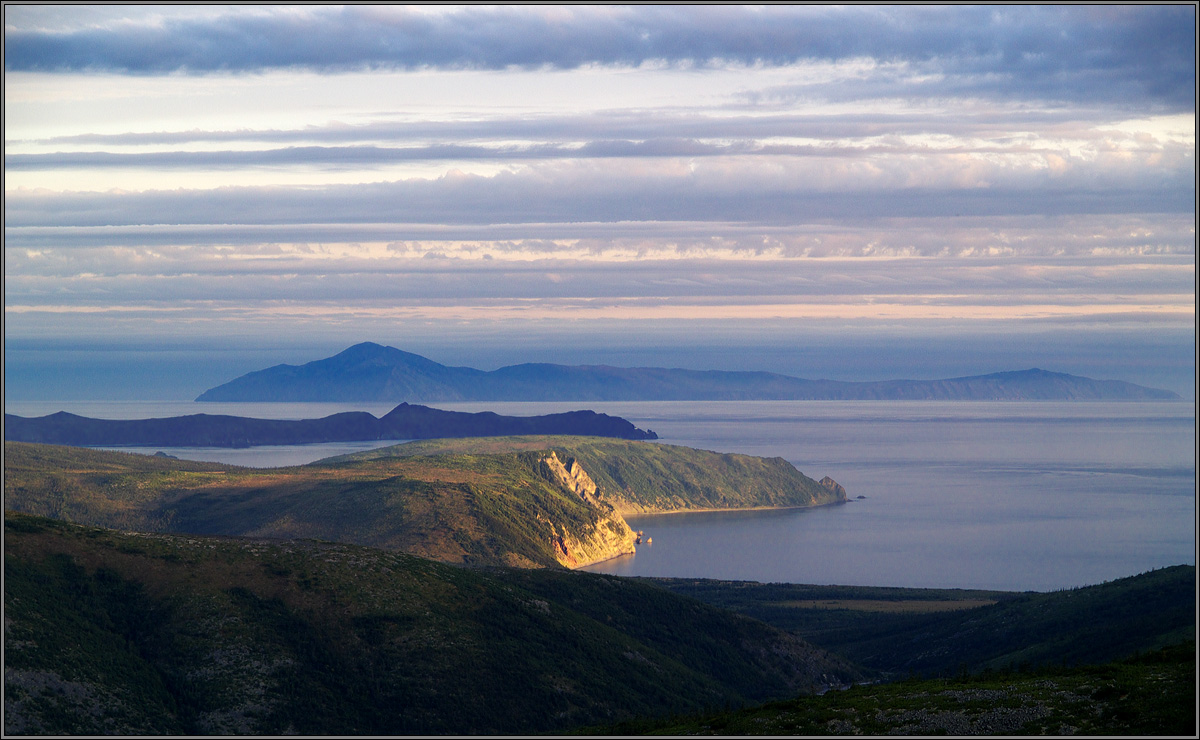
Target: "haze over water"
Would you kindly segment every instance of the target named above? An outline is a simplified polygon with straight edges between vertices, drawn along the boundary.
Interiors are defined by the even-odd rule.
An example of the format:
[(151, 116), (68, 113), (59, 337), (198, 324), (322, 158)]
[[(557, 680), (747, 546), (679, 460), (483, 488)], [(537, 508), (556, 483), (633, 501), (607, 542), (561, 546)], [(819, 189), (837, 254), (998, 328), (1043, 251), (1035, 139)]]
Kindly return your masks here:
[[(1193, 403), (1088, 402), (990, 403), (904, 402), (630, 402), (436, 404), (452, 410), (534, 415), (586, 407), (624, 417), (659, 434), (661, 443), (787, 459), (812, 478), (829, 475), (847, 488), (850, 503), (807, 510), (698, 513), (629, 517), (629, 523), (655, 540), (632, 555), (588, 568), (621, 575), (693, 577), (832, 584), (1046, 590), (1088, 585), (1178, 563), (1195, 563), (1195, 407)], [(223, 404), (110, 402), (9, 404), (8, 413), (37, 416), (60, 409), (104, 418), (140, 418), (198, 413), (224, 413), (265, 418), (313, 418), (353, 408), (381, 415), (391, 404)], [(243, 449), (177, 448), (164, 450), (179, 457), (254, 466), (292, 465), (388, 443), (366, 442)]]

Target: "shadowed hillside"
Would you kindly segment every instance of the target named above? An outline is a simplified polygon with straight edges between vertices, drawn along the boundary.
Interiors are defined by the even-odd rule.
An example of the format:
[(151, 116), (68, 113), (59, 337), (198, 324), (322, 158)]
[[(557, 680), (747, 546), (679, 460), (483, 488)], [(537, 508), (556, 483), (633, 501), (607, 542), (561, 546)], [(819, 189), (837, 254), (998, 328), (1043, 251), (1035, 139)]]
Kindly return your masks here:
[(5, 519), (5, 734), (520, 734), (740, 704), (846, 683), (858, 676), (849, 666), (778, 629), (651, 586), (613, 577), (558, 571), (466, 570), (395, 552), (332, 543), (125, 533), (12, 514)]
[(769, 703), (761, 707), (664, 720), (627, 721), (616, 725), (584, 730), (587, 734), (699, 736), (867, 735), (952, 736), (1196, 736), (1196, 644), (1192, 642), (1102, 665), (1071, 668), (1052, 665), (1034, 672), (1002, 673), (934, 680), (910, 680), (889, 684), (855, 686), (847, 690)]
[(646, 580), (683, 594), (766, 621), (857, 662), (866, 669), (892, 678), (913, 675), (953, 675), (963, 671), (996, 670), (1052, 664), (1101, 663), (1195, 639), (1197, 583), (1195, 566), (1179, 565), (1092, 586), (1047, 593), (1036, 593), (785, 584), (658, 578)]

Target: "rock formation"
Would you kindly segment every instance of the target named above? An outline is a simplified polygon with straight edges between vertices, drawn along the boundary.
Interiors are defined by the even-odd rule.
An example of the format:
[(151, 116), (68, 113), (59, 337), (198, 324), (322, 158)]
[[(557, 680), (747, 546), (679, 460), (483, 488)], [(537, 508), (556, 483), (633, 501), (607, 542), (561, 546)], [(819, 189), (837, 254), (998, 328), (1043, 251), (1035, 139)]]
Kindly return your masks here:
[(578, 495), (583, 500), (594, 506), (601, 505), (597, 496), (597, 486), (590, 476), (574, 458), (568, 458), (565, 463), (559, 460), (555, 452), (551, 451), (549, 456), (541, 461), (563, 487)]
[(621, 515), (615, 511), (611, 505), (601, 502), (597, 494), (597, 486), (590, 476), (574, 458), (568, 458), (566, 463), (560, 460), (555, 452), (551, 451), (547, 457), (541, 458), (540, 463), (553, 481), (597, 510), (598, 520), (587, 530), (576, 537), (564, 527), (557, 527), (553, 521), (547, 521), (550, 531), (550, 539), (557, 560), (564, 566), (576, 568), (635, 552), (635, 535)]
[(819, 481), (819, 485), (827, 489), (840, 499), (845, 500), (847, 495), (844, 487), (836, 482), (830, 476), (825, 476)]

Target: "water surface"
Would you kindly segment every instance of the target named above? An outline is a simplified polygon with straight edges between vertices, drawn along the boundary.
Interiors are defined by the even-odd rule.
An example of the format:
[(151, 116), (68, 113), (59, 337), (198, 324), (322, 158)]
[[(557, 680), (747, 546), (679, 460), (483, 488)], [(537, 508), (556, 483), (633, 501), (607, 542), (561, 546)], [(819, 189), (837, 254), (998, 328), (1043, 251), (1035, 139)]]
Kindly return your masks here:
[[(1195, 404), (1190, 402), (753, 402), (485, 403), (429, 404), (441, 408), (525, 416), (586, 408), (623, 417), (660, 435), (660, 443), (784, 458), (815, 479), (828, 474), (847, 488), (851, 503), (805, 510), (700, 513), (631, 517), (630, 524), (655, 539), (632, 556), (592, 566), (589, 570), (627, 575), (699, 577), (804, 583), (1049, 590), (1092, 584), (1174, 564), (1196, 562)], [(225, 404), (109, 402), (59, 404), (42, 402), (8, 405), (6, 411), (32, 417), (60, 410), (102, 418), (143, 418), (201, 413), (222, 413), (263, 418), (315, 418), (350, 409), (384, 415), (392, 404)], [(364, 442), (232, 450), (217, 448), (143, 448), (137, 451), (252, 466), (292, 465), (391, 443)]]

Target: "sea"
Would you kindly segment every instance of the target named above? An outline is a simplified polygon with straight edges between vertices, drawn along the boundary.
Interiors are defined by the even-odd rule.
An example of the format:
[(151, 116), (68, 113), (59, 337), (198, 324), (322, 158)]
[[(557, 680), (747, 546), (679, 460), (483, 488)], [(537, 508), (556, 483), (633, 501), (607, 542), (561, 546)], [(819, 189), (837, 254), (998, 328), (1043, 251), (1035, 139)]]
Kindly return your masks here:
[[(813, 479), (829, 475), (848, 490), (847, 503), (807, 509), (690, 513), (626, 517), (647, 541), (634, 554), (591, 566), (586, 570), (628, 576), (661, 576), (793, 583), (1052, 591), (1094, 584), (1173, 565), (1196, 563), (1196, 419), (1194, 402), (1071, 402), (679, 401), (673, 402), (537, 403), (437, 403), (438, 408), (526, 416), (586, 408), (622, 417), (659, 435), (659, 443), (786, 459)], [(383, 415), (393, 404), (128, 402), (37, 402), (6, 402), (6, 412), (33, 417), (61, 410), (99, 418), (147, 418), (202, 413), (271, 418), (315, 418), (353, 409)], [(130, 451), (256, 467), (294, 465), (393, 443), (370, 442), (248, 448), (121, 448)]]

